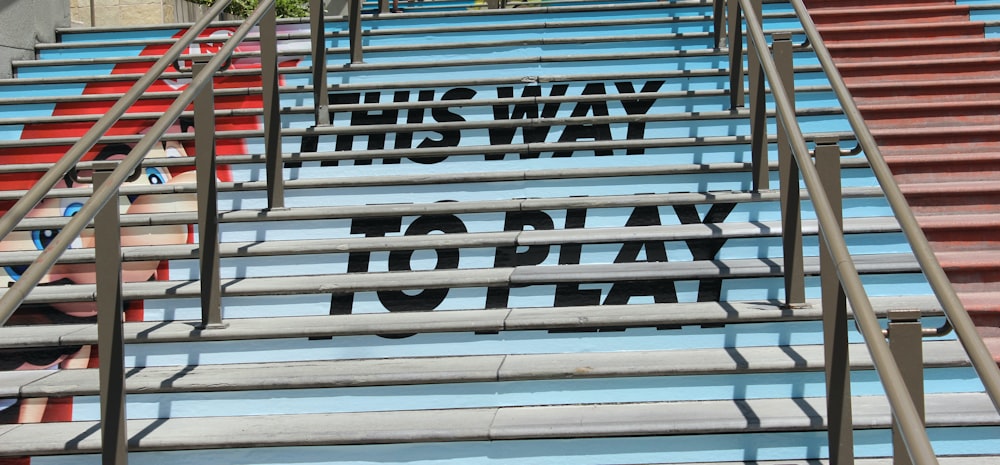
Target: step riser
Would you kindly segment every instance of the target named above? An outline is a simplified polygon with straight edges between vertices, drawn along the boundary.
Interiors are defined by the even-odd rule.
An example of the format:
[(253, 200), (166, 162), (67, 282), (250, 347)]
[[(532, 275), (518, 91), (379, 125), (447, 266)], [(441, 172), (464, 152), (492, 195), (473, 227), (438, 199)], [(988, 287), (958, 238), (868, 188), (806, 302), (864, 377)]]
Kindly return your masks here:
[(941, 26), (914, 28), (907, 27), (899, 28), (826, 28), (818, 25), (818, 28), (826, 42), (833, 44), (844, 43), (869, 43), (876, 44), (887, 41), (916, 40), (926, 39), (928, 37), (951, 38), (983, 38), (983, 24), (966, 24), (956, 23)]
[[(435, 384), (408, 386), (385, 386), (346, 388), (248, 391), (244, 392), (166, 394), (129, 394), (126, 410), (130, 419), (163, 417), (163, 409), (168, 408), (173, 419), (233, 415), (342, 413), (351, 412), (456, 408), (507, 407), (522, 405), (553, 405), (565, 403), (603, 403), (733, 399), (733, 385), (744, 384), (737, 395), (741, 399), (775, 399), (794, 395), (820, 397), (825, 395), (824, 374), (818, 371), (803, 373), (763, 373), (749, 376), (737, 374), (727, 375), (613, 378), (534, 381), (511, 381), (500, 383)], [(928, 369), (926, 393), (976, 392), (983, 389), (970, 368)], [(866, 396), (885, 395), (874, 371), (854, 371), (852, 375), (852, 394)], [(78, 396), (73, 399), (73, 421), (96, 421), (100, 419), (100, 402), (98, 397)]]
[(860, 47), (836, 46), (829, 47), (836, 63), (867, 63), (887, 61), (898, 61), (903, 62), (918, 59), (918, 60), (980, 57), (994, 55), (1000, 51), (1000, 44), (994, 43), (985, 43), (981, 40), (971, 43), (950, 44), (946, 41), (938, 39), (931, 42), (908, 43), (906, 47), (879, 46), (873, 44)]

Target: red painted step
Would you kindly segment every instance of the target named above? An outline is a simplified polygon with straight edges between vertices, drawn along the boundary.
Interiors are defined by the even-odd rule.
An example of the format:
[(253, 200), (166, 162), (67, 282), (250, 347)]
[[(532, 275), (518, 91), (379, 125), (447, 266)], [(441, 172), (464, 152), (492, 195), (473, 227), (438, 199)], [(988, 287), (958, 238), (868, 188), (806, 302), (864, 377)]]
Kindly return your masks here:
[(1000, 362), (1000, 41), (985, 38), (983, 23), (969, 21), (953, 1), (924, 1), (806, 0), (806, 5), (894, 175), (959, 296), (990, 345), (992, 353)]
[(855, 101), (859, 105), (885, 103), (907, 103), (915, 101), (931, 100), (941, 102), (945, 101), (958, 102), (976, 102), (983, 99), (1000, 100), (1000, 76), (987, 79), (979, 79), (957, 82), (953, 80), (935, 79), (913, 82), (858, 82), (851, 85), (850, 90)]
[(925, 216), (918, 219), (920, 225), (929, 241), (936, 245), (935, 249), (941, 252), (963, 252), (983, 250), (1000, 250), (1000, 215), (982, 214), (971, 214), (967, 215), (949, 215)]
[(994, 39), (972, 38), (943, 39), (939, 38), (922, 40), (912, 39), (901, 41), (888, 41), (875, 43), (861, 42), (840, 42), (827, 45), (831, 53), (835, 58), (836, 63), (865, 63), (872, 62), (921, 60), (972, 57), (978, 58), (984, 55), (1000, 53), (1000, 40)]
[(959, 102), (937, 101), (933, 97), (904, 103), (871, 103), (858, 106), (871, 129), (894, 128), (915, 128), (1000, 125), (1000, 100), (983, 99), (972, 102)]
[(861, 43), (878, 43), (888, 41), (919, 40), (934, 37), (968, 38), (983, 37), (985, 25), (979, 22), (959, 21), (921, 24), (917, 28), (913, 25), (904, 23), (879, 25), (875, 27), (863, 26), (820, 26), (817, 22), (817, 27), (825, 43), (832, 45), (840, 42)]
[(814, 10), (810, 12), (810, 17), (818, 24), (836, 24), (840, 26), (870, 26), (899, 21), (905, 21), (909, 24), (924, 23), (955, 22), (969, 21), (969, 8), (965, 6), (958, 6), (953, 3), (935, 4), (926, 5), (886, 6), (876, 9), (864, 7), (850, 8), (833, 8), (822, 10)]
[[(994, 181), (948, 181), (932, 183), (904, 184), (899, 186), (910, 204), (912, 209), (917, 216), (934, 215), (984, 214), (1000, 215), (1000, 185)], [(992, 265), (997, 266), (1000, 260)]]
[(929, 183), (950, 179), (957, 179), (969, 181), (987, 181), (1000, 182), (1000, 174), (992, 168), (1000, 165), (1000, 152), (957, 152), (951, 153), (938, 151), (926, 153), (914, 153), (904, 150), (883, 151), (883, 155), (886, 161), (891, 167), (896, 182), (901, 184), (922, 183)]
[(804, 3), (811, 15), (814, 12), (820, 12), (832, 9), (857, 8), (862, 7), (873, 10), (878, 10), (884, 8), (895, 8), (911, 6), (946, 5), (955, 5), (955, 0), (883, 0), (879, 1), (863, 0), (805, 0)]
[(867, 63), (838, 63), (837, 67), (849, 87), (855, 82), (897, 82), (947, 79), (956, 80), (991, 79), (1000, 75), (1000, 55), (992, 56), (969, 57), (942, 59), (917, 59), (905, 61), (886, 61)]

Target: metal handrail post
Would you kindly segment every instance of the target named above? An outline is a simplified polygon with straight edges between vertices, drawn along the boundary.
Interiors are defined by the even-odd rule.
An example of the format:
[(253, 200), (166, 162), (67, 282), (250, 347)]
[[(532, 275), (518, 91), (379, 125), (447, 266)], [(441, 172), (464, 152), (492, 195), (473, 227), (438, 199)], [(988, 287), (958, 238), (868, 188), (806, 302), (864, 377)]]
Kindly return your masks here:
[[(895, 310), (888, 313), (889, 320), (888, 335), (891, 350), (903, 373), (908, 390), (921, 419), (925, 418), (924, 386), (922, 341), (923, 331), (920, 320), (921, 316), (919, 310)], [(894, 465), (911, 465), (912, 462), (905, 452), (905, 448), (899, 447), (904, 443), (898, 428), (894, 424), (893, 435)]]
[[(799, 183), (799, 170), (792, 154), (787, 131), (784, 127), (789, 122), (778, 122), (776, 131), (779, 168), (779, 185), (781, 208), (783, 248), (783, 259), (785, 298), (785, 306), (792, 308), (806, 306), (803, 240), (801, 221), (801, 199)], [(786, 91), (794, 106), (794, 75), (791, 37), (790, 33), (775, 33), (772, 37), (772, 53)]]
[(379, 12), (382, 13), (388, 13), (390, 10), (390, 4), (389, 0), (379, 0), (378, 4), (379, 6)]
[(263, 117), (265, 137), (266, 177), (268, 208), (273, 209), (284, 208), (283, 164), (282, 160), (279, 80), (277, 54), (277, 45), (276, 10), (273, 6), (264, 15), (259, 25), (259, 30), (261, 50)]
[[(196, 165), (199, 249), (202, 328), (214, 328), (222, 326), (218, 212), (217, 197), (216, 151), (216, 128), (214, 112), (214, 82), (210, 79), (194, 100), (194, 119), (196, 142)], [(193, 75), (196, 78), (206, 72), (204, 60), (194, 60)]]
[(310, 7), (310, 24), (312, 44), (312, 79), (314, 103), (314, 112), (316, 126), (326, 125), (330, 124), (329, 113), (329, 106), (327, 58), (327, 47), (325, 35), (325, 18), (323, 12), (323, 0), (311, 0)]
[(743, 73), (743, 47), (742, 18), (740, 2), (737, 0), (728, 0), (728, 13), (727, 17), (728, 21), (727, 36), (730, 73), (730, 107), (734, 109), (745, 106), (744, 82)]
[[(907, 451), (916, 465), (929, 465), (938, 463), (925, 428), (906, 389), (899, 366), (895, 363), (888, 346), (882, 335), (882, 329), (876, 316), (842, 234), (823, 234), (823, 240), (831, 253), (841, 283), (854, 311), (855, 321), (863, 337), (883, 386), (895, 421), (901, 429)], [(822, 227), (829, 228), (838, 223), (837, 216), (830, 204), (830, 200), (822, 189), (822, 182), (816, 168), (812, 164), (803, 134), (796, 123), (787, 126), (794, 155), (799, 165), (802, 177), (811, 195), (817, 220)], [(776, 105), (776, 110), (786, 122), (795, 121), (795, 112), (789, 104), (789, 97), (783, 85), (773, 85), (771, 89)], [(755, 43), (764, 44), (765, 37), (756, 12), (743, 6), (748, 32)], [(758, 48), (750, 51), (759, 56), (766, 75), (773, 82), (781, 78), (769, 53)]]
[[(825, 242), (821, 241), (820, 258), (822, 305), (827, 403), (828, 445), (831, 463), (847, 465), (854, 463), (854, 449), (851, 381), (849, 350), (849, 322), (846, 297), (838, 277), (833, 257)], [(843, 219), (840, 157), (841, 153), (837, 138), (816, 140), (815, 159), (816, 170), (823, 176), (823, 186), (838, 220), (838, 234), (842, 234)]]
[(823, 69), (828, 73), (830, 83), (840, 102), (843, 110), (851, 125), (875, 175), (904, 233), (908, 239), (915, 256), (956, 333), (985, 387), (997, 411), (1000, 411), (1000, 369), (978, 333), (974, 324), (954, 290), (949, 279), (937, 259), (893, 175), (882, 155), (855, 102), (835, 65), (831, 56), (801, 0), (790, 0)]
[[(768, 165), (768, 140), (767, 129), (765, 80), (759, 57), (754, 53), (748, 53), (747, 57), (749, 80), (749, 97), (751, 113), (750, 123), (751, 141), (752, 176), (752, 187), (754, 192), (769, 189)], [(757, 14), (755, 18), (762, 19), (762, 0), (752, 0), (752, 6)], [(768, 45), (762, 42), (759, 47), (764, 48)], [(749, 37), (748, 44), (753, 40)]]
[[(116, 191), (112, 199), (104, 205), (95, 218), (95, 240), (96, 294), (101, 417), (102, 465), (128, 465), (127, 451), (126, 400), (124, 356), (124, 346), (120, 214)], [(94, 162), (94, 180), (95, 188), (105, 184), (113, 171), (118, 165), (117, 161)]]
[(361, 16), (362, 4), (362, 0), (350, 0), (349, 7), (349, 22), (350, 50), (351, 64), (363, 63), (362, 25)]
[(713, 34), (714, 48), (721, 51), (723, 43), (723, 32), (725, 29), (725, 0), (713, 0)]

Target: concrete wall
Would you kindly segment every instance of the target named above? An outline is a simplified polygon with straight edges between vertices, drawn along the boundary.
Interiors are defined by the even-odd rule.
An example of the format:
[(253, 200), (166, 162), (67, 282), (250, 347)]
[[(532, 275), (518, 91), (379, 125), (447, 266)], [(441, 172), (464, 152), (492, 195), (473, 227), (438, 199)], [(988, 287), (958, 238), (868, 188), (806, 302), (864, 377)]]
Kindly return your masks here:
[[(181, 0), (70, 0), (73, 24), (77, 26), (96, 26), (101, 27), (130, 26), (171, 23), (176, 22), (175, 14), (176, 6)], [(93, 4), (93, 16), (91, 9)]]
[(10, 64), (12, 60), (29, 59), (34, 57), (34, 45), (39, 42), (55, 42), (55, 28), (70, 26), (70, 0), (2, 0), (0, 4), (0, 78), (11, 77), (12, 72)]

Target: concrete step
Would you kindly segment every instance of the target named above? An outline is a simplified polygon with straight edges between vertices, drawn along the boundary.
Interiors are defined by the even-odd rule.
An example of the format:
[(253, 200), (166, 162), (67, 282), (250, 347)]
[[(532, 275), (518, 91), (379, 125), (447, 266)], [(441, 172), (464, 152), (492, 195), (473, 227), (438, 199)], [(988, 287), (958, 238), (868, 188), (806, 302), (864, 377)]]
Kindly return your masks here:
[(940, 2), (932, 4), (913, 4), (905, 6), (897, 6), (881, 4), (876, 7), (869, 6), (861, 7), (844, 7), (839, 4), (826, 8), (815, 9), (810, 8), (810, 15), (817, 24), (836, 24), (840, 26), (879, 26), (905, 23), (912, 26), (917, 24), (962, 21), (969, 19), (969, 7)]
[[(251, 447), (434, 443), (458, 441), (498, 441), (559, 438), (684, 436), (717, 432), (721, 426), (739, 428), (743, 434), (786, 431), (815, 431), (822, 428), (822, 414), (827, 408), (821, 398), (680, 403), (631, 403), (576, 406), (513, 407), (420, 411), (364, 412), (339, 414), (221, 417), (194, 419), (130, 420), (127, 429), (132, 432), (129, 449), (136, 452), (188, 449), (211, 449)], [(95, 422), (71, 422), (2, 426), (5, 456), (100, 452), (99, 436)], [(988, 399), (978, 394), (945, 394), (927, 397), (928, 427), (993, 425), (999, 420)], [(885, 399), (878, 397), (854, 398), (855, 425), (884, 429), (890, 425), (890, 417)], [(684, 422), (664, 422), (663, 418), (690, 418)], [(746, 418), (747, 410), (756, 413), (751, 421)]]
[(929, 98), (937, 102), (951, 101), (966, 102), (974, 102), (984, 99), (992, 99), (1000, 94), (996, 91), (1000, 85), (1000, 79), (994, 78), (985, 78), (972, 80), (951, 80), (933, 79), (921, 81), (891, 82), (853, 82), (850, 88), (853, 96), (859, 105), (883, 103), (905, 103), (917, 101), (924, 98)]
[[(214, 416), (246, 416), (265, 413), (253, 402), (270, 397), (287, 399), (283, 414), (324, 414), (388, 410), (410, 410), (557, 405), (589, 405), (618, 402), (747, 400), (786, 397), (791, 390), (800, 392), (794, 397), (811, 397), (823, 391), (822, 345), (798, 346), (576, 353), (507, 354), (268, 363), (132, 368), (126, 382), (131, 419), (163, 417), (149, 406), (170, 405), (172, 418), (202, 418)], [(22, 400), (74, 397), (74, 421), (95, 420), (98, 375), (95, 369), (61, 370), (45, 378), (21, 385), (19, 396)], [(928, 352), (927, 394), (974, 392), (980, 389), (957, 341), (929, 341), (924, 350)], [(883, 395), (863, 344), (851, 346), (853, 394), (857, 396)], [(736, 379), (746, 380), (746, 390), (735, 395), (725, 386)], [(380, 397), (382, 405), (373, 405), (371, 397)], [(206, 404), (198, 401), (210, 398), (216, 401)], [(531, 401), (520, 397), (530, 391)]]
[(984, 56), (973, 58), (956, 58), (931, 60), (888, 61), (860, 63), (845, 63), (837, 66), (849, 86), (856, 82), (864, 81), (873, 82), (892, 82), (903, 83), (911, 81), (924, 81), (930, 79), (970, 80), (982, 78), (995, 78), (996, 70), (1000, 68), (1000, 57), (994, 56)]
[(939, 127), (986, 126), (1000, 124), (1000, 117), (997, 113), (1000, 108), (1000, 100), (991, 100), (984, 97), (975, 102), (955, 102), (915, 101), (908, 103), (892, 103), (880, 104), (872, 103), (858, 106), (872, 130), (886, 128), (918, 128)]
[(983, 37), (984, 23), (974, 23), (967, 20), (956, 20), (954, 21), (944, 21), (922, 24), (918, 28), (908, 24), (881, 24), (876, 27), (847, 25), (816, 25), (818, 29), (826, 42), (833, 44), (842, 42), (857, 43), (876, 43), (888, 41), (898, 41), (910, 39), (924, 39), (928, 37), (967, 38)]
[(930, 7), (946, 5), (954, 5), (954, 1), (950, 0), (916, 0), (912, 1), (898, 0), (888, 0), (876, 3), (867, 2), (863, 0), (838, 0), (834, 2), (815, 0), (810, 0), (805, 2), (810, 11), (818, 11), (837, 10), (847, 8), (853, 9), (862, 8), (870, 8), (874, 9), (885, 8), (894, 9), (911, 6), (923, 6)]
[(936, 38), (920, 40), (916, 39), (907, 39), (900, 41), (883, 41), (876, 43), (861, 42), (853, 43), (847, 41), (832, 43), (828, 47), (836, 63), (854, 63), (921, 60), (930, 58), (943, 59), (961, 57), (978, 57), (996, 55), (1000, 50), (1000, 40), (970, 37), (961, 39)]
[(911, 184), (902, 185), (901, 188), (915, 213), (919, 215), (940, 214), (950, 215), (955, 214), (990, 214), (998, 211), (998, 189), (994, 181), (952, 181), (946, 182)]

